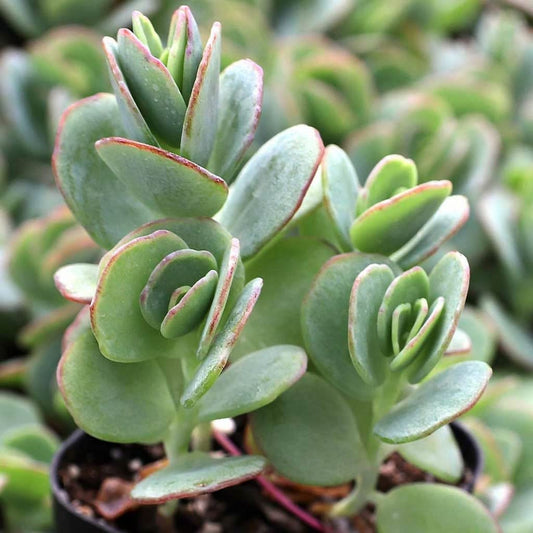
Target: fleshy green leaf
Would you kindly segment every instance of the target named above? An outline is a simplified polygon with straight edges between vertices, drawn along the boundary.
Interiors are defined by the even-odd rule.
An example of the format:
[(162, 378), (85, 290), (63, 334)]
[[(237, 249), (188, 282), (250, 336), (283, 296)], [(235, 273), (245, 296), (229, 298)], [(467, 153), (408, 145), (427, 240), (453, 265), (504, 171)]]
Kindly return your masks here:
[(197, 76), (197, 72), (201, 61), (203, 52), (201, 38), (198, 27), (189, 7), (181, 5), (174, 13), (172, 19), (168, 38), (169, 54), (167, 66), (180, 86), (183, 97), (188, 103)]
[(174, 234), (164, 230), (160, 230), (144, 237), (139, 237), (113, 250), (107, 263), (100, 276), (96, 294), (91, 305), (91, 322), (101, 351), (110, 361), (125, 362), (135, 362), (160, 357), (176, 356), (176, 341), (166, 339), (144, 319), (139, 303), (139, 298), (145, 284), (156, 265), (169, 254), (181, 248), (183, 241)]
[(26, 500), (31, 508), (36, 502), (45, 498), (49, 495), (49, 471), (48, 466), (19, 455), (5, 450), (0, 451), (0, 475), (5, 475), (8, 481), (2, 492), (2, 500)]
[(428, 222), (415, 236), (400, 249), (393, 253), (390, 257), (405, 269), (420, 263), (435, 253), (441, 245), (453, 236), (467, 221), (469, 214), (469, 206), (467, 198), (463, 196), (455, 195), (447, 198)]
[(230, 64), (222, 73), (220, 77), (220, 86), (218, 124), (214, 146), (207, 167), (214, 173), (223, 177), (229, 183), (231, 182), (235, 169), (244, 156), (247, 149), (253, 140), (261, 112), (263, 85), (263, 70), (251, 60), (247, 59)]
[(399, 269), (386, 258), (382, 256), (354, 252), (333, 257), (323, 267), (315, 279), (309, 293), (302, 306), (302, 330), (307, 353), (322, 375), (337, 387), (350, 396), (361, 399), (368, 399), (372, 396), (374, 389), (365, 383), (354, 368), (349, 352), (348, 341), (348, 322), (350, 293), (355, 279), (365, 268), (374, 263), (388, 265), (396, 275)]
[(393, 351), (391, 334), (392, 330), (392, 319), (394, 310), (400, 305), (404, 303), (414, 304), (418, 300), (423, 298), (427, 299), (429, 295), (429, 282), (428, 277), (424, 270), (420, 267), (415, 267), (410, 270), (402, 274), (395, 279), (388, 288), (384, 296), (377, 318), (377, 330), (379, 337), (381, 348), (386, 355), (391, 355)]
[(206, 321), (198, 347), (197, 355), (201, 359), (207, 354), (211, 345), (224, 311), (229, 295), (235, 273), (240, 260), (240, 247), (238, 239), (232, 239), (225, 253), (219, 268), (219, 280)]
[[(118, 117), (118, 125), (122, 124), (126, 133), (125, 137), (155, 146), (160, 146), (153, 134), (150, 130), (137, 105), (129, 89), (119, 65), (118, 58), (117, 44), (115, 40), (109, 37), (104, 37), (102, 42), (104, 51), (108, 65), (111, 83), (116, 100), (117, 109), (119, 110)], [(101, 135), (102, 138), (110, 135)]]
[(364, 269), (357, 277), (351, 291), (349, 307), (348, 330), (348, 343), (351, 359), (361, 378), (368, 384), (374, 386), (380, 385), (385, 378), (387, 361), (381, 351), (379, 345), (377, 328), (378, 312), (387, 289), (394, 279), (394, 274), (387, 265), (372, 264)]
[[(97, 243), (106, 248), (110, 248), (129, 231), (155, 218), (153, 214), (140, 202), (128, 194), (123, 185), (110, 170), (98, 155), (94, 147), (94, 142), (103, 137), (124, 135), (115, 98), (108, 94), (100, 94), (80, 101), (69, 108), (63, 116), (58, 132), (53, 162), (57, 182), (66, 201), (76, 217)], [(121, 198), (119, 206), (116, 199)]]
[(259, 299), (249, 319), (232, 355), (233, 358), (276, 344), (290, 344), (304, 346), (300, 321), (301, 306), (314, 278), (324, 263), (334, 255), (335, 249), (321, 240), (310, 237), (290, 237), (281, 240), (270, 246), (247, 263), (246, 272), (249, 277), (261, 276), (265, 282)]
[(72, 301), (86, 304), (90, 304), (95, 294), (98, 276), (98, 265), (78, 263), (79, 264), (72, 264), (62, 267), (55, 273), (54, 278), (55, 284), (62, 296)]
[(325, 208), (332, 221), (338, 238), (344, 249), (351, 250), (350, 228), (355, 216), (355, 208), (359, 187), (357, 175), (353, 166), (346, 153), (336, 145), (331, 145), (326, 148), (321, 165), (322, 169), (321, 177)]
[(487, 364), (479, 361), (466, 361), (455, 365), (438, 374), (431, 379), (423, 383), (376, 423), (373, 432), (385, 442), (396, 443), (410, 442), (427, 436), (437, 429), (453, 420), (471, 408), (481, 396), (493, 371)]
[(264, 458), (254, 455), (224, 458), (214, 458), (205, 453), (195, 452), (183, 456), (168, 466), (147, 477), (135, 486), (131, 493), (132, 498), (139, 503), (148, 504), (164, 503), (179, 498), (192, 497), (200, 494), (214, 491), (244, 482), (257, 476), (262, 472), (266, 463)]
[(112, 362), (101, 354), (92, 332), (87, 330), (70, 343), (62, 357), (58, 370), (58, 380), (62, 394), (69, 410), (79, 427), (95, 437), (112, 442), (156, 442), (164, 437), (175, 412), (175, 407), (163, 374), (156, 362), (152, 361), (126, 364)]
[(215, 292), (218, 279), (218, 275), (215, 270), (211, 270), (203, 277), (198, 280), (174, 305), (170, 308), (163, 321), (160, 329), (163, 336), (167, 338), (173, 338), (185, 335), (200, 325), (209, 309)]
[(161, 260), (152, 270), (139, 298), (141, 311), (144, 319), (153, 327), (158, 330), (169, 309), (169, 303), (175, 289), (181, 287), (192, 287), (198, 280), (217, 267), (215, 259), (210, 252), (204, 250), (200, 251), (189, 249), (180, 249), (184, 243), (180, 242), (177, 250), (170, 253)]
[(417, 467), (432, 474), (438, 478), (449, 483), (457, 483), (460, 479), (463, 473), (464, 464), (462, 455), (457, 443), (449, 426), (443, 426), (430, 435), (422, 439), (400, 445), (397, 450), (405, 460)]
[(365, 211), (356, 219), (351, 228), (350, 233), (353, 245), (359, 250), (366, 252), (375, 252), (389, 255), (400, 248), (413, 237), (435, 213), (451, 191), (451, 183), (447, 181), (434, 181), (425, 183), (398, 194), (387, 200), (377, 203)]
[(498, 533), (499, 529), (489, 512), (475, 497), (457, 488), (441, 484), (417, 483), (400, 486), (387, 493), (378, 507), (377, 516), (377, 525), (380, 533), (430, 533)]
[(160, 38), (149, 19), (137, 10), (132, 13), (132, 24), (133, 30), (138, 39), (140, 39), (149, 49), (153, 56), (158, 57), (163, 53), (163, 46)]
[(215, 141), (215, 136), (217, 131), (220, 63), (221, 46), (220, 23), (214, 23), (200, 63), (186, 112), (184, 122), (180, 145), (182, 154), (202, 166), (206, 166)]
[(255, 441), (278, 472), (282, 475), (296, 482), (311, 485), (334, 485), (353, 480), (366, 461), (364, 448), (360, 440), (355, 419), (348, 404), (336, 390), (321, 378), (313, 374), (307, 373), (293, 386), (272, 403), (252, 414), (252, 428)]
[(181, 217), (186, 216), (209, 216), (215, 214), (223, 205), (228, 193), (228, 188), (224, 181), (196, 164), (182, 157), (154, 147), (120, 138), (106, 138), (96, 143), (96, 151), (132, 195), (155, 212), (165, 216)]
[(221, 222), (236, 237), (240, 240), (242, 258), (248, 258), (255, 254), (287, 224), (300, 205), (316, 171), (323, 151), (323, 145), (317, 130), (304, 125), (298, 125), (281, 132), (261, 147), (247, 163), (237, 177), (220, 217)]
[(390, 367), (392, 371), (399, 371), (403, 369), (416, 358), (426, 340), (432, 332), (437, 326), (440, 317), (445, 306), (445, 301), (443, 297), (438, 297), (429, 310), (429, 315), (420, 329), (416, 333), (405, 345), (402, 350), (398, 353), (390, 363)]
[(226, 322), (216, 336), (209, 352), (185, 390), (180, 400), (185, 407), (192, 407), (211, 387), (224, 368), (235, 344), (250, 315), (261, 292), (262, 281), (259, 277), (248, 283), (243, 289)]
[(166, 68), (161, 61), (152, 55), (146, 46), (141, 43), (130, 30), (122, 28), (118, 33), (116, 48), (121, 69), (127, 85), (136, 103), (151, 131), (162, 138), (165, 142), (173, 146), (178, 146), (186, 110), (186, 104), (175, 82)]
[(445, 298), (445, 307), (438, 324), (432, 331), (427, 341), (423, 346), (421, 352), (413, 364), (413, 368), (410, 372), (409, 379), (411, 383), (416, 383), (423, 379), (435, 366), (450, 343), (457, 326), (458, 321), (466, 299), (470, 276), (469, 266), (465, 257), (457, 252), (450, 252), (443, 257), (432, 270), (429, 277), (430, 286), (429, 301), (434, 302), (440, 297)]
[(304, 374), (307, 364), (307, 358), (302, 348), (288, 345), (281, 345), (264, 349), (245, 356), (225, 370), (206, 394), (198, 402), (199, 420), (205, 421), (236, 416), (253, 411), (270, 403), (300, 378)]
[(417, 182), (417, 170), (414, 162), (399, 155), (389, 155), (381, 160), (374, 168), (370, 174), (365, 184), (364, 206), (364, 210), (369, 208), (378, 203), (388, 199), (395, 195), (398, 190), (405, 189), (410, 189), (416, 186)]

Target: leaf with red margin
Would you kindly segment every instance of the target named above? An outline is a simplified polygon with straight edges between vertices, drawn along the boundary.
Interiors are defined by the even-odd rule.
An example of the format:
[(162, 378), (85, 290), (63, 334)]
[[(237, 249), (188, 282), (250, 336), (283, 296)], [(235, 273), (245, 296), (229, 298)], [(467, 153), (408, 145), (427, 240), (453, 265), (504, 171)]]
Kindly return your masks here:
[(428, 222), (451, 192), (452, 184), (448, 181), (431, 181), (412, 188), (374, 205), (363, 212), (360, 216), (356, 218), (350, 230), (352, 242), (356, 249), (365, 252), (381, 253), (388, 255), (402, 247), (407, 242)]
[(270, 403), (302, 377), (307, 367), (307, 358), (303, 349), (297, 346), (285, 345), (278, 345), (254, 352), (245, 356), (225, 370), (210, 389), (198, 402), (198, 416), (200, 421), (208, 421), (223, 418), (233, 417), (253, 411)]
[(76, 302), (86, 304), (90, 304), (96, 291), (98, 276), (98, 265), (81, 263), (63, 266), (54, 274), (54, 281), (57, 288), (64, 298)]
[(226, 322), (215, 338), (212, 347), (183, 392), (180, 401), (184, 406), (190, 408), (210, 389), (224, 368), (233, 348), (239, 337), (256, 303), (262, 288), (262, 279), (256, 278), (248, 283), (243, 289)]
[(207, 454), (199, 452), (195, 452), (186, 454), (167, 466), (144, 479), (133, 488), (131, 495), (134, 500), (143, 504), (157, 504), (180, 498), (193, 497), (201, 494), (215, 491), (247, 481), (261, 474), (266, 465), (266, 460), (262, 457), (253, 455), (236, 457), (214, 458)]
[(229, 296), (236, 270), (240, 261), (240, 247), (238, 239), (232, 239), (224, 255), (218, 271), (219, 279), (215, 293), (199, 343), (197, 353), (198, 358), (203, 359), (209, 350), (221, 319)]
[(448, 252), (435, 266), (429, 275), (429, 301), (433, 304), (440, 296), (445, 299), (444, 309), (435, 328), (433, 328), (416, 359), (409, 370), (409, 381), (416, 384), (429, 374), (438, 362), (450, 343), (456, 330), (460, 315), (464, 307), (470, 279), (470, 271), (467, 259), (458, 252)]
[(120, 66), (129, 89), (144, 119), (152, 132), (161, 137), (164, 141), (172, 146), (179, 146), (180, 138), (187, 106), (176, 83), (163, 63), (151, 54), (150, 50), (129, 30), (124, 28), (118, 31), (117, 42), (117, 49)]
[(103, 355), (112, 361), (131, 363), (161, 357), (174, 357), (179, 355), (179, 346), (176, 340), (165, 339), (158, 330), (148, 324), (142, 314), (139, 302), (140, 295), (154, 267), (167, 255), (181, 248), (183, 241), (173, 233), (163, 230), (159, 230), (147, 236), (137, 238), (113, 250), (105, 267), (100, 275), (96, 294), (91, 305), (91, 320), (93, 331)]
[(162, 216), (184, 217), (193, 216), (212, 216), (223, 206), (228, 194), (228, 187), (222, 179), (183, 157), (155, 147), (121, 138), (104, 138), (95, 143), (96, 150), (102, 159), (129, 192), (146, 206)]
[(217, 21), (213, 26), (199, 66), (185, 116), (181, 139), (180, 150), (184, 156), (202, 166), (206, 166), (213, 148), (217, 130), (218, 110), (220, 64), (221, 46), (220, 25)]
[(479, 361), (465, 361), (457, 364), (445, 370), (429, 380), (423, 383), (404, 399), (397, 404), (374, 425), (374, 434), (387, 443), (401, 443), (413, 441), (428, 436), (439, 428), (450, 422), (474, 406), (481, 396), (487, 384), (492, 373), (491, 369), (486, 363)]
[(220, 75), (220, 84), (218, 126), (213, 149), (207, 167), (212, 172), (222, 177), (229, 183), (231, 182), (236, 168), (244, 156), (254, 137), (261, 113), (263, 90), (263, 69), (251, 60), (247, 59), (230, 64)]
[(305, 125), (297, 125), (279, 133), (262, 146), (245, 165), (233, 184), (227, 201), (220, 215), (221, 223), (241, 242), (241, 254), (244, 259), (250, 258), (285, 227), (301, 204), (304, 197), (316, 172), (324, 151), (323, 143), (317, 130)]
[(174, 416), (175, 407), (162, 371), (156, 361), (146, 361), (128, 364), (118, 363), (109, 360), (100, 353), (97, 343), (90, 329), (80, 334), (69, 344), (61, 359), (57, 372), (57, 378), (60, 389), (69, 411), (79, 427), (96, 438), (112, 442), (157, 442), (164, 437)]
[(104, 37), (102, 42), (110, 74), (111, 85), (115, 96), (118, 108), (120, 112), (119, 119), (127, 134), (124, 136), (137, 141), (147, 143), (155, 146), (159, 146), (159, 144), (148, 126), (139, 109), (128, 87), (118, 62), (117, 44), (115, 40), (109, 37)]
[(442, 204), (437, 211), (415, 236), (402, 247), (391, 255), (391, 259), (398, 263), (402, 268), (406, 269), (421, 263), (436, 252), (442, 244), (455, 235), (463, 226), (467, 222), (470, 211), (468, 201), (466, 197), (458, 195), (454, 195), (447, 198)]
[(52, 161), (57, 184), (76, 218), (98, 244), (107, 249), (112, 248), (119, 239), (138, 226), (156, 218), (150, 210), (129, 193), (98, 155), (93, 144), (103, 137), (124, 135), (116, 101), (113, 95), (102, 93), (83, 100), (69, 107), (63, 115), (58, 131), (54, 153)]

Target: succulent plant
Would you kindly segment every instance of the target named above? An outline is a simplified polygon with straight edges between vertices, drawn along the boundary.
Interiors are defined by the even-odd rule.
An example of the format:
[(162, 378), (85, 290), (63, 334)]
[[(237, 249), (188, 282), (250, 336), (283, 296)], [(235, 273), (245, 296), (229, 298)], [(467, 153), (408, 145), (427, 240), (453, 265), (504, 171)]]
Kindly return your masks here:
[(0, 491), (0, 506), (3, 517), (3, 526), (7, 533), (22, 531), (52, 531), (52, 517), (51, 500), (49, 492), (49, 464), (59, 444), (57, 437), (44, 426), (36, 409), (29, 401), (19, 396), (5, 392), (0, 392), (0, 477), (2, 481)]
[[(492, 371), (485, 362), (467, 361), (456, 364), (429, 379), (425, 379), (443, 355), (453, 336), (466, 296), (469, 274), (468, 265), (464, 257), (457, 253), (446, 254), (428, 276), (419, 266), (402, 273), (395, 264), (383, 256), (352, 252), (334, 257), (327, 262), (316, 277), (302, 307), (302, 326), (305, 348), (318, 374), (308, 373), (276, 401), (252, 414), (252, 427), (255, 441), (279, 473), (301, 484), (330, 485), (356, 480), (356, 487), (350, 496), (333, 506), (332, 514), (356, 514), (371, 500), (378, 503), (378, 524), (385, 532), (394, 530), (390, 522), (392, 514), (399, 512), (395, 491), (384, 497), (374, 496), (379, 464), (395, 448), (415, 463), (423, 460), (425, 447), (432, 447), (440, 459), (425, 467), (444, 479), (455, 480), (461, 476), (461, 465), (457, 463), (457, 453), (445, 456), (444, 450), (454, 446), (446, 424), (470, 408), (479, 398)], [(433, 487), (413, 486), (411, 498), (432, 498)], [(462, 519), (466, 525), (479, 511), (478, 504), (464, 496), (466, 506), (472, 506)], [(413, 442), (427, 437), (412, 450)], [(406, 389), (408, 381), (419, 386)], [(461, 498), (454, 492), (449, 498)]]

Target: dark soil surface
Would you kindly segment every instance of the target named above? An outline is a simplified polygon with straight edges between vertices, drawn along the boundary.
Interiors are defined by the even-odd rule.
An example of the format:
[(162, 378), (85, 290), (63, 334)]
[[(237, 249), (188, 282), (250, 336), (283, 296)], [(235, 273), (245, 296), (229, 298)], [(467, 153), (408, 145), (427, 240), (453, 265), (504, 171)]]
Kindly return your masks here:
[[(163, 456), (162, 446), (116, 445), (103, 443), (93, 450), (85, 451), (78, 457), (68, 457), (59, 472), (59, 478), (72, 503), (80, 513), (93, 517), (106, 517), (111, 524), (123, 531), (130, 533), (304, 533), (315, 531), (271, 500), (254, 481), (195, 498), (172, 502), (158, 512), (156, 507), (148, 506), (136, 508), (127, 497), (133, 482), (139, 478), (145, 466), (161, 460)], [(330, 505), (347, 494), (352, 489), (349, 484), (331, 488), (301, 486), (273, 475), (271, 479), (296, 503), (318, 517), (326, 512)], [(430, 474), (417, 468), (403, 460), (399, 454), (393, 453), (382, 465), (378, 486), (379, 490), (386, 492), (399, 485), (411, 482), (433, 482), (438, 481)], [(368, 505), (360, 515), (350, 520), (323, 521), (329, 532), (342, 533), (375, 533), (374, 510), (373, 505)], [(463, 488), (467, 486), (473, 475), (467, 470), (458, 486)]]

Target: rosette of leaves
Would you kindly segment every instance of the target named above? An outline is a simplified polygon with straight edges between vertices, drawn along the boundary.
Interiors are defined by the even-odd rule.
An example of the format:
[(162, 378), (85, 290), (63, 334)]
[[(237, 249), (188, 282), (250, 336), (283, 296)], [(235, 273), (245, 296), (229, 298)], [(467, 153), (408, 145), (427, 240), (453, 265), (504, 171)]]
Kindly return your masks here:
[(449, 180), (434, 180), (419, 184), (417, 168), (414, 162), (399, 155), (390, 155), (381, 160), (372, 170), (363, 188), (359, 183), (355, 170), (346, 153), (336, 145), (330, 145), (326, 149), (320, 168), (296, 219), (304, 233), (322, 235), (343, 251), (355, 250), (389, 256), (405, 269), (414, 266), (430, 256), (463, 225), (468, 217), (469, 209), (466, 197), (459, 195), (450, 195), (453, 186)]
[(94, 27), (104, 33), (110, 32), (127, 23), (130, 14), (133, 9), (142, 9), (148, 12), (158, 6), (154, 0), (121, 0), (117, 2), (110, 0), (96, 0), (92, 2), (88, 2), (81, 0), (63, 0), (59, 2), (55, 0), (3, 0), (0, 4), (0, 12), (20, 34), (29, 37), (35, 37), (40, 35), (55, 26), (78, 24)]
[(441, 98), (423, 91), (412, 90), (391, 93), (382, 99), (374, 123), (357, 133), (348, 141), (346, 149), (359, 175), (366, 175), (377, 162), (388, 153), (395, 152), (411, 158), (416, 164), (422, 181), (429, 179), (449, 180), (453, 183), (454, 191), (467, 197), (472, 207), (472, 215), (450, 246), (464, 252), (472, 263), (476, 263), (486, 254), (489, 244), (480, 225), (477, 210), (479, 198), (493, 179), (500, 151), (500, 136), (498, 130), (486, 119), (475, 115), (456, 118), (448, 104)]
[(239, 171), (245, 153), (253, 138), (259, 117), (262, 92), (262, 70), (249, 59), (230, 64), (220, 75), (220, 25), (214, 24), (205, 49), (201, 44), (196, 24), (188, 8), (182, 7), (175, 12), (171, 25), (169, 39), (165, 48), (147, 18), (138, 13), (134, 14), (134, 32), (120, 29), (117, 41), (106, 37), (104, 44), (116, 95), (99, 94), (71, 106), (64, 115), (58, 134), (54, 157), (56, 178), (67, 203), (76, 217), (98, 244), (108, 249), (114, 246), (124, 235), (145, 223), (166, 217), (215, 216), (240, 241), (243, 258), (251, 257), (286, 225), (300, 205), (322, 156), (323, 145), (317, 131), (305, 125), (294, 126), (280, 133), (263, 145)]
[[(64, 337), (64, 351), (58, 370), (58, 382), (68, 409), (79, 426), (95, 437), (114, 442), (164, 442), (169, 464), (146, 478), (133, 489), (132, 498), (140, 503), (156, 503), (215, 490), (256, 476), (266, 466), (263, 457), (215, 458), (207, 454), (211, 420), (247, 413), (271, 402), (306, 371), (306, 355), (300, 347), (287, 345), (271, 347), (249, 354), (224, 370), (232, 349), (259, 296), (263, 280), (256, 278), (244, 285), (244, 273), (239, 252), (239, 242), (215, 221), (205, 218), (185, 218), (152, 222), (130, 233), (105, 255), (99, 265), (75, 264), (59, 269), (55, 283), (66, 298), (88, 304)], [(189, 452), (192, 433), (202, 436)], [(86, 400), (99, 397), (98, 403)]]
[[(30, 352), (30, 356), (20, 360), (21, 369), (24, 373), (25, 386), (47, 415), (53, 417), (58, 414), (53, 400), (57, 390), (55, 380), (55, 370), (61, 354), (61, 339), (65, 329), (79, 311), (79, 305), (65, 303), (55, 288), (53, 276), (57, 268), (74, 261), (95, 261), (102, 253), (83, 229), (78, 225), (69, 211), (63, 206), (45, 218), (27, 221), (14, 234), (9, 244), (9, 261), (8, 265), (10, 278), (22, 294), (32, 320), (18, 333), (18, 342)], [(13, 362), (8, 360), (5, 364), (11, 367)]]
[(53, 179), (49, 162), (59, 118), (64, 109), (76, 99), (108, 87), (105, 60), (96, 35), (84, 28), (54, 30), (30, 45), (27, 51), (12, 49), (5, 50), (0, 61), (0, 107), (5, 129), (2, 142), (9, 179), (2, 202), (18, 221), (45, 215), (60, 203), (60, 196), (52, 185)]
[[(377, 524), (380, 531), (424, 531), (437, 531), (446, 509), (460, 509), (454, 516), (454, 527), (479, 523), (482, 531), (497, 531), (497, 527), (488, 513), (475, 499), (459, 490), (426, 484), (404, 486), (384, 495), (377, 493), (376, 481), (382, 459), (395, 450), (416, 465), (452, 483), (462, 476), (462, 460), (446, 424), (473, 406), (480, 397), (491, 374), (490, 366), (480, 361), (463, 361), (427, 379), (451, 342), (466, 296), (469, 278), (468, 262), (457, 251), (446, 254), (428, 275), (418, 266), (404, 272), (384, 256), (353, 252), (333, 257), (325, 264), (316, 277), (302, 307), (302, 325), (305, 348), (315, 368), (273, 403), (252, 414), (252, 428), (255, 442), (280, 474), (299, 483), (328, 486), (356, 480), (353, 492), (330, 509), (333, 515), (355, 515), (370, 501), (377, 503)], [(412, 512), (417, 500), (426, 502), (423, 512)]]
[(318, 129), (326, 142), (340, 143), (349, 132), (364, 125), (367, 121), (373, 94), (372, 80), (365, 64), (347, 50), (322, 36), (305, 37), (282, 40), (272, 45), (276, 52), (276, 58), (272, 60), (267, 73), (265, 96), (265, 111), (262, 118), (260, 134), (267, 137), (292, 124), (304, 122)]
[(3, 528), (6, 533), (14, 533), (20, 531), (51, 531), (52, 523), (52, 509), (49, 485), (49, 464), (59, 444), (58, 438), (44, 426), (35, 406), (25, 398), (1, 391), (0, 396), (0, 507), (3, 519)]

